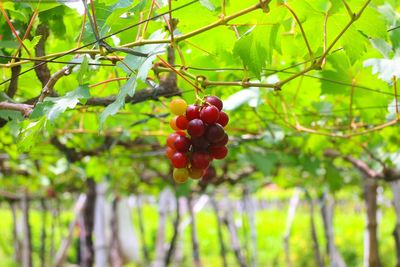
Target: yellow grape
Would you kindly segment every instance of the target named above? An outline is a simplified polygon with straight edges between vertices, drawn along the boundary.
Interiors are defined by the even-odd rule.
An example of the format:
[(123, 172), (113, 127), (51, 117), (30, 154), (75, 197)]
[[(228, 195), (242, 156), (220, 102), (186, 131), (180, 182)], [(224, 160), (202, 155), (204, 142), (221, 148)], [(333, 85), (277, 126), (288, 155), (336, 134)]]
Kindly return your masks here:
[(173, 177), (176, 183), (184, 183), (188, 180), (189, 174), (188, 169), (186, 168), (175, 168), (173, 171)]
[(185, 100), (181, 99), (175, 99), (171, 101), (170, 105), (170, 109), (173, 114), (178, 115), (184, 115), (186, 111), (187, 107), (187, 104)]
[(170, 122), (170, 127), (174, 130), (176, 131), (181, 130), (177, 127), (176, 122), (177, 117), (175, 117), (171, 119)]
[(202, 169), (190, 168), (189, 171), (189, 177), (193, 179), (199, 179), (203, 176), (204, 172), (204, 170)]

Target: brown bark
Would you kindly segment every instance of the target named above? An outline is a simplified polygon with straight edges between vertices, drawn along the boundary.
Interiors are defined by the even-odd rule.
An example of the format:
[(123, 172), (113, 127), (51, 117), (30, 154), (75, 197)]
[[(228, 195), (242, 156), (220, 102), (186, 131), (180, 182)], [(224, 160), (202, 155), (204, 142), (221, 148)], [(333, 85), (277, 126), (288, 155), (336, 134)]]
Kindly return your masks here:
[(222, 227), (222, 220), (220, 214), (219, 208), (217, 203), (213, 196), (210, 196), (212, 205), (216, 216), (217, 222), (217, 228), (218, 238), (220, 246), (220, 255), (222, 259), (222, 265), (223, 267), (227, 267), (228, 266), (227, 263), (226, 252), (225, 243), (223, 238)]
[(395, 182), (391, 182), (391, 186), (393, 194), (393, 202), (396, 215), (396, 221), (395, 226), (393, 232), (393, 236), (395, 240), (397, 262), (396, 267), (400, 267), (400, 181), (393, 181)]
[(313, 243), (313, 248), (315, 259), (317, 266), (322, 267), (325, 265), (322, 257), (321, 254), (318, 238), (315, 224), (314, 211), (314, 204), (312, 199), (310, 197), (309, 201), (310, 207), (310, 227), (311, 235)]
[(179, 198), (175, 193), (176, 205), (176, 217), (173, 226), (173, 235), (171, 240), (170, 245), (165, 258), (165, 266), (167, 266), (171, 263), (172, 257), (172, 256), (174, 253), (177, 241), (179, 234), (179, 227), (181, 218), (180, 211)]
[[(40, 57), (45, 56), (45, 43), (50, 33), (49, 30), (48, 26), (44, 24), (39, 24), (36, 30), (36, 36), (41, 35), (41, 39), (35, 47), (35, 51), (36, 57)], [(42, 87), (44, 87), (50, 78), (51, 75), (46, 63), (42, 64), (41, 63), (43, 62), (37, 61), (34, 64), (37, 77), (38, 77), (42, 84)]]
[(324, 191), (321, 208), (321, 214), (323, 219), (323, 223), (325, 235), (326, 242), (326, 249), (329, 255), (330, 259), (330, 265), (333, 267), (345, 267), (346, 265), (343, 259), (336, 246), (334, 238), (333, 214), (334, 212), (334, 201), (330, 194)]
[(195, 213), (194, 215), (193, 206), (192, 195), (190, 194), (187, 199), (188, 208), (191, 221), (191, 233), (192, 247), (192, 251), (194, 266), (198, 267), (202, 266), (200, 258), (199, 247), (198, 235), (197, 231)]
[[(21, 65), (17, 65), (11, 68), (11, 78), (9, 86), (6, 93), (10, 98), (13, 98), (16, 93), (18, 89), (18, 78), (21, 71)], [(15, 58), (15, 62), (17, 62), (19, 61), (18, 57), (16, 60)], [(18, 55), (20, 55), (20, 51), (19, 50)]]
[(258, 250), (257, 247), (257, 230), (255, 216), (255, 210), (254, 205), (251, 198), (249, 188), (246, 186), (243, 191), (243, 206), (249, 222), (250, 234), (250, 238), (251, 242), (250, 247), (251, 247), (249, 255), (248, 255), (250, 259), (249, 262), (250, 262), (252, 267), (254, 267), (258, 266), (257, 255)]
[(381, 267), (381, 262), (379, 254), (379, 250), (377, 232), (377, 192), (378, 184), (375, 179), (364, 178), (364, 195), (367, 212), (367, 241), (368, 251), (366, 251), (367, 255), (368, 267)]
[(22, 251), (22, 266), (25, 267), (32, 267), (32, 250), (31, 233), (31, 229), (29, 219), (29, 201), (26, 193), (25, 193), (22, 198), (21, 203), (23, 219), (23, 230)]
[(46, 228), (47, 211), (47, 207), (45, 202), (46, 201), (42, 199), (40, 202), (42, 214), (41, 220), (41, 224), (40, 247), (40, 253), (41, 267), (45, 267), (46, 265), (46, 245), (47, 235)]
[[(78, 198), (74, 210), (75, 217), (70, 223), (68, 229), (68, 235), (63, 239), (61, 243), (60, 248), (56, 254), (54, 261), (52, 265), (54, 267), (60, 267), (64, 266), (64, 261), (66, 257), (67, 252), (72, 240), (74, 233), (75, 228), (79, 221), (80, 220), (82, 211), (87, 199), (86, 196), (82, 195)], [(53, 218), (52, 224), (54, 225), (55, 223), (55, 215)], [(53, 210), (56, 210), (55, 206)], [(53, 229), (51, 233), (54, 233)], [(54, 215), (58, 213), (53, 213)]]
[(393, 236), (395, 240), (396, 250), (396, 256), (397, 260), (396, 267), (400, 267), (400, 224), (396, 224), (395, 229), (393, 231)]
[(118, 204), (119, 200), (118, 197), (115, 197), (112, 203), (112, 208), (111, 229), (111, 235), (110, 254), (110, 258), (111, 262), (110, 266), (115, 267), (122, 267), (123, 265), (123, 261), (121, 255), (122, 255), (121, 251), (121, 247), (119, 238), (118, 219)]
[(237, 262), (241, 267), (247, 267), (247, 264), (241, 250), (239, 239), (236, 226), (230, 213), (231, 212), (227, 212), (225, 215), (224, 222), (228, 230), (230, 235), (232, 248), (234, 252)]
[(58, 217), (57, 208), (56, 210), (55, 204), (57, 200), (55, 198), (55, 200), (50, 202), (51, 208), (51, 216), (50, 235), (50, 239), (49, 258), (50, 262), (53, 262), (53, 255), (55, 255), (55, 235), (56, 221)]
[(94, 215), (96, 196), (96, 182), (91, 178), (86, 179), (86, 192), (87, 198), (83, 210), (84, 232), (84, 246), (80, 249), (82, 249), (82, 260), (81, 267), (92, 267), (94, 264), (94, 256), (93, 239), (94, 219)]

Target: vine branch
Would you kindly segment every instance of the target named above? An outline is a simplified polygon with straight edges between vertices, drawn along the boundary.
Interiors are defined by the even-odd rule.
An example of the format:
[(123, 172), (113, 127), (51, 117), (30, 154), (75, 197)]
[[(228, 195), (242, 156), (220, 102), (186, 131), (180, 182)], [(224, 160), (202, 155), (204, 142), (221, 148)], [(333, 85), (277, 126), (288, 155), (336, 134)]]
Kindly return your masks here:
[(0, 110), (12, 110), (21, 112), (25, 117), (29, 116), (30, 114), (33, 110), (33, 106), (28, 104), (18, 103), (13, 103), (5, 101), (1, 101), (3, 102), (0, 102)]
[(46, 97), (52, 94), (53, 92), (54, 86), (59, 79), (64, 76), (69, 75), (73, 67), (74, 66), (67, 66), (58, 71), (52, 75), (45, 86), (44, 86), (38, 99), (38, 102), (42, 102), (44, 99)]
[(312, 58), (314, 57), (314, 56), (310, 45), (307, 38), (306, 34), (304, 30), (301, 22), (297, 15), (291, 7), (285, 3), (282, 5), (285, 6), (293, 16), (299, 26), (301, 33), (307, 48), (311, 59)]

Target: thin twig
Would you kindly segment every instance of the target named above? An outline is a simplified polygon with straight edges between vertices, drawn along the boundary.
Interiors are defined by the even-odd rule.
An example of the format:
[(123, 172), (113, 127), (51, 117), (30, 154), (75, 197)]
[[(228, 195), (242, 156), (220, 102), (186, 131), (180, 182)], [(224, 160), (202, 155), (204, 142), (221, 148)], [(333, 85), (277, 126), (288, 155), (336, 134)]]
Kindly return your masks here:
[[(139, 24), (137, 31), (137, 32), (136, 36), (135, 41), (138, 41), (140, 38), (141, 28), (142, 24)], [(142, 22), (143, 20), (143, 11), (141, 11), (139, 15), (139, 22)]]
[(255, 87), (272, 88), (276, 88), (276, 85), (274, 84), (263, 83), (244, 81), (211, 81), (206, 79), (204, 80), (203, 80), (201, 84), (204, 88), (212, 86), (238, 86), (246, 88), (249, 87)]
[(8, 16), (6, 11), (4, 9), (1, 2), (0, 3), (0, 10), (9, 26), (14, 35), (17, 39), (19, 43), (26, 51), (29, 55), (31, 55), (30, 52), (21, 39), (18, 34), (16, 30), (10, 20)]
[[(23, 42), (28, 36), (33, 25), (33, 23), (36, 18), (38, 14), (37, 8), (32, 15), (32, 16), (29, 22), (28, 26), (22, 39)], [(17, 51), (14, 56), (17, 56), (21, 48), (21, 44), (19, 44), (19, 46), (17, 50)]]
[[(324, 23), (324, 29), (323, 38), (324, 36), (323, 41), (323, 53), (324, 51), (324, 54), (327, 49), (327, 27), (328, 17), (329, 19), (328, 13), (325, 14)], [(325, 57), (321, 63), (321, 68), (325, 65), (326, 61), (326, 59)]]
[(93, 19), (93, 23), (95, 28), (94, 29), (97, 33), (97, 35), (100, 39), (100, 35), (98, 29), (97, 21), (95, 12), (94, 1), (92, 0), (90, 0), (91, 7)]
[(394, 92), (395, 102), (396, 114), (399, 119), (400, 117), (398, 104), (397, 91), (397, 77), (395, 76), (393, 76), (393, 82)]
[(353, 18), (355, 14), (353, 13), (350, 7), (346, 1), (347, 0), (342, 0), (343, 3), (351, 19), (352, 18)]
[(113, 78), (103, 81), (90, 85), (89, 88), (93, 88), (98, 86), (104, 84), (115, 81), (127, 80), (130, 78), (128, 77), (115, 77), (117, 78)]
[(85, 29), (86, 21), (86, 15), (87, 17), (86, 9), (84, 9), (83, 18), (82, 24), (80, 32), (77, 43), (78, 48), (79, 47), (82, 40), (83, 34)]
[(171, 69), (174, 73), (178, 75), (187, 82), (195, 88), (200, 91), (202, 90), (195, 84), (189, 80), (178, 70), (177, 70), (173, 67), (167, 62), (159, 56), (156, 57), (166, 66)]
[[(260, 3), (254, 5), (235, 13), (225, 17), (221, 18), (218, 20), (205, 26), (193, 31), (183, 35), (177, 36), (174, 39), (176, 43), (205, 32), (209, 30), (219, 26), (224, 25), (231, 20), (256, 10), (260, 8), (262, 4)], [(143, 45), (148, 44), (153, 44), (170, 43), (170, 38), (166, 38), (168, 39), (150, 40), (140, 40), (136, 42), (128, 43), (121, 46), (125, 47), (131, 47)], [(272, 0), (265, 0), (261, 3), (270, 4), (268, 3)]]
[[(92, 30), (95, 36), (97, 42), (101, 41), (100, 40), (100, 38), (96, 22), (95, 22), (93, 17), (92, 19), (92, 16), (89, 11), (86, 0), (82, 0), (83, 5), (90, 23)], [(93, 9), (92, 0), (91, 1), (91, 5), (93, 11)], [(94, 14), (93, 15), (94, 17)]]
[(351, 138), (355, 136), (365, 135), (365, 134), (378, 131), (383, 129), (397, 124), (400, 120), (399, 119), (395, 119), (378, 125), (374, 127), (366, 129), (366, 130), (349, 134), (340, 134), (327, 132), (323, 132), (319, 131), (299, 125), (293, 126), (291, 127), (293, 127), (300, 132), (305, 132), (313, 134), (327, 136), (339, 138), (347, 139)]
[(312, 50), (307, 38), (306, 34), (304, 30), (301, 22), (297, 15), (292, 8), (290, 8), (286, 3), (282, 5), (285, 6), (290, 12), (293, 16), (299, 26), (300, 30), (306, 45), (309, 53), (310, 58), (314, 58)]
[[(142, 39), (144, 39), (150, 19), (152, 13), (154, 8), (154, 6), (156, 2), (155, 0), (152, 0), (149, 12), (147, 18), (143, 27), (141, 38)], [(172, 12), (169, 9), (168, 13)]]
[(353, 85), (355, 84), (355, 80), (353, 78), (353, 82), (352, 84), (350, 97), (349, 110), (349, 127), (351, 130), (353, 123), (353, 101), (355, 89)]
[[(121, 29), (114, 32), (101, 38), (100, 39), (100, 40), (104, 40), (122, 32), (123, 32), (142, 24), (148, 21), (156, 19), (164, 15), (168, 14), (168, 12), (165, 12), (154, 16), (150, 18), (134, 24)], [(74, 53), (82, 53), (77, 51), (84, 49), (82, 48), (85, 48), (91, 46), (97, 43), (98, 42), (97, 40), (81, 46), (67, 51), (56, 53), (57, 55), (53, 58), (50, 60), (54, 60), (69, 54)], [(180, 10), (198, 2), (198, 0), (194, 0), (187, 3), (177, 7), (171, 11), (175, 11)], [(36, 66), (28, 69), (20, 73), (18, 76), (20, 76), (33, 70), (39, 66), (45, 64), (44, 61)], [(100, 50), (88, 50), (84, 52), (86, 53), (93, 54), (99, 54)], [(10, 81), (12, 79), (10, 78), (0, 82), (0, 85), (4, 84)]]
[(358, 20), (368, 5), (370, 4), (371, 0), (367, 0), (358, 13), (351, 17), (351, 19), (347, 24), (339, 33), (332, 42), (323, 54), (320, 59), (318, 63), (321, 65), (324, 59), (328, 54), (330, 51), (336, 44), (339, 40), (350, 27), (354, 22)]

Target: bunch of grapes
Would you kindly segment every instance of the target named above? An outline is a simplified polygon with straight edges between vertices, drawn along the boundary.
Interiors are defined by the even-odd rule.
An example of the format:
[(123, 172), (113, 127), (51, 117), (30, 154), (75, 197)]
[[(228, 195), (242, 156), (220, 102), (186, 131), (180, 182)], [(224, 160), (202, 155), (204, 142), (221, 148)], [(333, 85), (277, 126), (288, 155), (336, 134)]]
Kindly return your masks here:
[(176, 115), (170, 122), (170, 127), (176, 131), (167, 138), (167, 147), (166, 154), (174, 167), (173, 174), (174, 180), (178, 183), (183, 183), (187, 181), (189, 177), (193, 179), (198, 179), (202, 178), (213, 159), (222, 159), (226, 157), (228, 152), (226, 145), (228, 141), (228, 136), (225, 132), (224, 127), (229, 123), (229, 116), (222, 110), (223, 106), (223, 102), (216, 96), (208, 96), (201, 100), (201, 105), (189, 105), (182, 99), (175, 99), (170, 104), (171, 112)]

